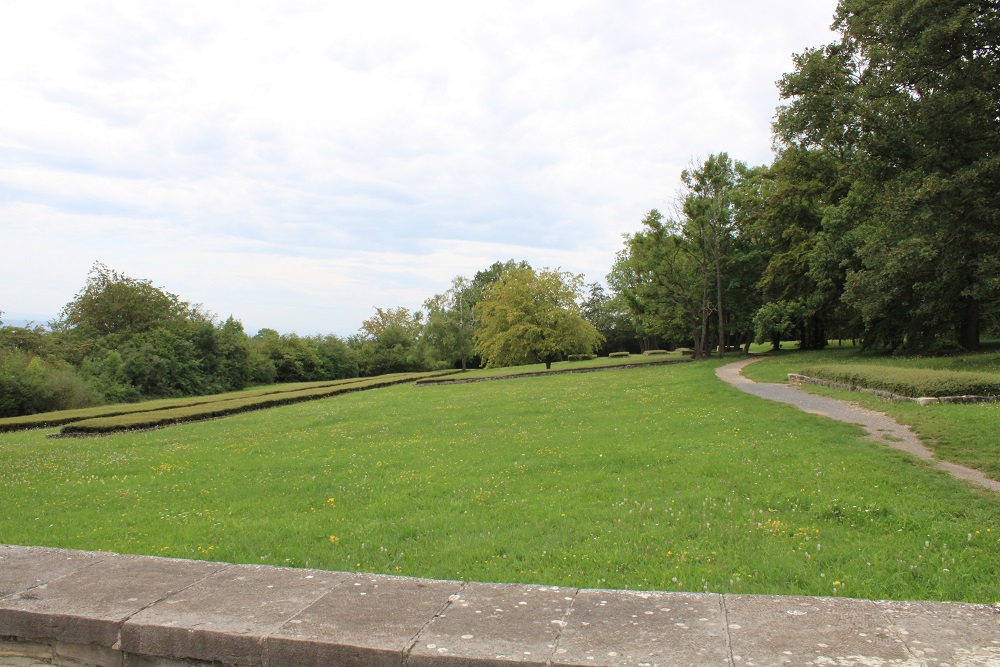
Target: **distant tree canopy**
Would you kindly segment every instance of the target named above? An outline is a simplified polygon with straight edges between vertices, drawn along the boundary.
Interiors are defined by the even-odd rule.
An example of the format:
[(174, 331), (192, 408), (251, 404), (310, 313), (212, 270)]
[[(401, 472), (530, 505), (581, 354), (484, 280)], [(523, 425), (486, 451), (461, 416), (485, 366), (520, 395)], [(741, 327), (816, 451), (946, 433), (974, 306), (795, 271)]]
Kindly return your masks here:
[(591, 323), (582, 317), (579, 303), (582, 299), (583, 276), (545, 269), (538, 271), (528, 268), (513, 268), (505, 271), (484, 290), (483, 297), (476, 305), (476, 314), (480, 324), (474, 336), (476, 350), (484, 360), (487, 368), (528, 363), (544, 362), (549, 369), (552, 363), (572, 353), (593, 353), (603, 339)]

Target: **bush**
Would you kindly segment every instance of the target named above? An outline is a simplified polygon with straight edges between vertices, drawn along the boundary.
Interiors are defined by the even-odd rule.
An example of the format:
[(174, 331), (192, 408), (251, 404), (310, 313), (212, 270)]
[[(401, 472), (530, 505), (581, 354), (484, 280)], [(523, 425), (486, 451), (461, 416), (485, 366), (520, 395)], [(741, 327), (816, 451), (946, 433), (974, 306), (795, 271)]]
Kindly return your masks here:
[(614, 352), (609, 354), (609, 358), (625, 358), (630, 356), (630, 352), (624, 351), (626, 352)]
[(857, 364), (819, 365), (802, 368), (800, 373), (805, 376), (917, 398), (972, 395), (983, 396), (1000, 396), (1000, 375), (985, 373), (964, 372)]
[(570, 354), (567, 358), (568, 361), (585, 361), (594, 359), (597, 355), (589, 354)]
[(656, 349), (652, 350), (647, 350), (642, 353), (643, 355), (652, 356), (661, 355), (665, 355), (669, 354), (669, 351), (660, 349)]
[(0, 352), (0, 417), (13, 417), (38, 412), (92, 406), (102, 402), (100, 394), (86, 382), (67, 363), (45, 360), (31, 353), (16, 352)]

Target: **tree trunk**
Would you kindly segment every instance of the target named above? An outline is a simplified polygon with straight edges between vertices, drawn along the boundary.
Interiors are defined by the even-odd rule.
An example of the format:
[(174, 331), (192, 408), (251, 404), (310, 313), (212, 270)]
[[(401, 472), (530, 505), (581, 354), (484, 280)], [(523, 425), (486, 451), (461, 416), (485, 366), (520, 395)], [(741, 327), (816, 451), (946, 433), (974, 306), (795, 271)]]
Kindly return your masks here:
[(979, 351), (980, 347), (980, 304), (978, 300), (969, 298), (965, 300), (963, 317), (956, 329), (958, 344), (964, 349), (968, 351)]

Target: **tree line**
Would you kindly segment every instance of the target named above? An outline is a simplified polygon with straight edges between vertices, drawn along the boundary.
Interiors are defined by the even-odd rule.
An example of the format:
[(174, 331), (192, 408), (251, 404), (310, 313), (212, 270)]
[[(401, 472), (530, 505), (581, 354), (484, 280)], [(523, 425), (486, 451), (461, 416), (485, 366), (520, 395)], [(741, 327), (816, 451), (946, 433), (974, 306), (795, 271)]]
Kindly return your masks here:
[(770, 165), (750, 167), (721, 152), (682, 172), (679, 201), (665, 214), (652, 209), (642, 221), (642, 230), (628, 236), (608, 279), (643, 334), (674, 340), (688, 338), (699, 356), (755, 341), (797, 340), (804, 349), (822, 348), (830, 337), (852, 338), (869, 350), (930, 354), (955, 349), (978, 350), (983, 336), (1000, 332), (1000, 2), (959, 0), (842, 0), (833, 19), (840, 40), (795, 56), (795, 68), (778, 82), (782, 101), (773, 126), (775, 157)]
[(602, 338), (581, 310), (583, 277), (508, 260), (480, 271), (471, 279), (455, 277), (450, 289), (425, 301), (424, 311), (412, 312), (405, 307), (379, 308), (361, 324), (358, 333), (343, 339), (334, 335), (299, 336), (264, 327), (251, 337), (235, 317), (220, 318), (145, 279), (133, 278), (99, 263), (94, 264), (83, 287), (48, 326), (0, 327), (0, 417), (118, 402), (219, 393), (275, 383), (320, 381), (403, 372), (557, 361), (572, 353), (593, 354)]

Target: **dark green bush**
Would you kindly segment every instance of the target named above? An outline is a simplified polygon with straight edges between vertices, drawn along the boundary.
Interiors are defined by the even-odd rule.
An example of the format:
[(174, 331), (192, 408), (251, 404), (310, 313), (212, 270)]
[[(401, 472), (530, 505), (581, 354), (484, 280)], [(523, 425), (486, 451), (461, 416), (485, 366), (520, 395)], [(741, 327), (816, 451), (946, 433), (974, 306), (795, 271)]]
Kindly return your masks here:
[(653, 350), (647, 350), (642, 353), (644, 355), (651, 356), (662, 355), (666, 355), (671, 353), (668, 350), (656, 349)]
[(594, 359), (597, 355), (589, 354), (571, 354), (567, 356), (567, 361), (585, 361)]
[(802, 368), (800, 373), (810, 377), (913, 397), (936, 397), (969, 395), (988, 396), (1000, 396), (1000, 375), (993, 374), (856, 364), (819, 365)]
[(625, 358), (630, 356), (630, 352), (624, 351), (626, 352), (614, 352), (609, 354), (609, 358)]

